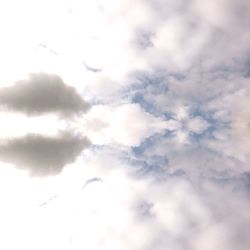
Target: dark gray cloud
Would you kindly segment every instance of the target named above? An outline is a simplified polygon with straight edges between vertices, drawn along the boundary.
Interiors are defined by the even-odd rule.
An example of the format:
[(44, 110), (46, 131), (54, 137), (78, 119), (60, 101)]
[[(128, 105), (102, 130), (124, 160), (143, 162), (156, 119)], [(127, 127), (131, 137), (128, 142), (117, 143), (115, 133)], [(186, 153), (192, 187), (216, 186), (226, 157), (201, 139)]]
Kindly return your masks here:
[(36, 73), (30, 75), (28, 79), (17, 81), (14, 86), (4, 88), (0, 89), (0, 105), (14, 111), (23, 112), (27, 113), (29, 115), (39, 115), (54, 112), (64, 116), (68, 116), (85, 111), (90, 107), (81, 97), (73, 87), (66, 85), (60, 77), (56, 75), (52, 75), (44, 73)]
[(53, 175), (57, 174), (68, 164), (74, 162), (77, 157), (82, 151), (86, 147), (90, 146), (90, 142), (84, 137), (77, 136), (68, 134), (65, 133), (57, 137), (52, 137), (44, 136), (40, 135), (30, 134), (25, 137), (7, 140), (4, 144), (0, 145), (0, 159), (1, 161), (13, 164), (18, 168), (23, 169), (27, 169), (31, 175), (36, 176), (42, 176)]

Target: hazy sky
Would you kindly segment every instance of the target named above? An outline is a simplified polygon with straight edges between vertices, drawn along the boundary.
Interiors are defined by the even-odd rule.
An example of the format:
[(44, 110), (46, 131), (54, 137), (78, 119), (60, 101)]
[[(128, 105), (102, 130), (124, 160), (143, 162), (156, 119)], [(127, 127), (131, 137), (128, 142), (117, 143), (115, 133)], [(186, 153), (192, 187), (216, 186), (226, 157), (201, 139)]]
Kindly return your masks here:
[(54, 0), (48, 1), (10, 0), (0, 2), (0, 67), (0, 249), (9, 250), (25, 249), (30, 250), (183, 250), (250, 250), (250, 30), (250, 2), (246, 0), (96, 0)]

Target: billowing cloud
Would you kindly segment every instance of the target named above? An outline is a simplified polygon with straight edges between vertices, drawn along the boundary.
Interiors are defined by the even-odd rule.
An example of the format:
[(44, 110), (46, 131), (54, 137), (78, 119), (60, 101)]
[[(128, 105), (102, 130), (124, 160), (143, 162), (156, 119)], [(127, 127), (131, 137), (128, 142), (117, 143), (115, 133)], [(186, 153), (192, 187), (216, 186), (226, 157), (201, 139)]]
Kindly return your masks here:
[(81, 97), (73, 87), (66, 85), (63, 81), (59, 76), (50, 74), (42, 73), (36, 73), (30, 75), (28, 79), (23, 80), (16, 82), (14, 86), (5, 87), (0, 89), (0, 104), (1, 106), (13, 111), (17, 111), (26, 113), (29, 115), (42, 115), (48, 113), (57, 113), (64, 116), (85, 112), (89, 107), (89, 106)]
[(31, 175), (38, 176), (45, 176), (58, 174), (62, 171), (63, 167), (75, 161), (84, 148), (88, 147), (90, 143), (86, 138), (72, 135), (68, 134), (62, 134), (56, 137), (41, 135), (29, 134), (25, 137), (13, 138), (1, 143), (0, 148), (0, 159), (1, 161), (13, 164), (18, 168), (28, 170)]

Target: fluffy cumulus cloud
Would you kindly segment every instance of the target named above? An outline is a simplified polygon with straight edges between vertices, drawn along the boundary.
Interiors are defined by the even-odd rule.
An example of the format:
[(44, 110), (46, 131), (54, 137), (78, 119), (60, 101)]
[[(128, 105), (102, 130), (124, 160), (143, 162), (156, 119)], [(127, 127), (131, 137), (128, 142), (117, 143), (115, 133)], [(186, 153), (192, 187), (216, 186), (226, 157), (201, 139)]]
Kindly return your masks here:
[(248, 250), (250, 245), (248, 234), (250, 227), (249, 207), (250, 179), (250, 82), (249, 65), (250, 45), (249, 19), (250, 3), (246, 0), (198, 0), (178, 1), (163, 0), (57, 1), (12, 1), (0, 5), (1, 48), (0, 103), (1, 140), (0, 145), (0, 198), (1, 207), (0, 220), (1, 248), (9, 250), (20, 248), (29, 249), (150, 250), (236, 250)]
[(83, 149), (89, 146), (90, 142), (85, 138), (74, 136), (70, 134), (63, 134), (59, 136), (55, 137), (32, 134), (29, 134), (25, 137), (17, 138), (13, 138), (1, 143), (0, 148), (0, 160), (16, 165), (18, 167), (26, 169), (33, 175), (47, 175), (59, 173), (63, 168), (66, 165), (73, 162)]
[(0, 90), (0, 104), (3, 108), (5, 107), (11, 110), (27, 113), (29, 115), (42, 115), (46, 113), (58, 113), (67, 116), (77, 113), (86, 111), (88, 109), (88, 105), (81, 97), (76, 91), (73, 87), (66, 85), (59, 76), (55, 75), (51, 75), (43, 73), (37, 73), (35, 74), (31, 74), (28, 79), (19, 81), (13, 86), (2, 88)]

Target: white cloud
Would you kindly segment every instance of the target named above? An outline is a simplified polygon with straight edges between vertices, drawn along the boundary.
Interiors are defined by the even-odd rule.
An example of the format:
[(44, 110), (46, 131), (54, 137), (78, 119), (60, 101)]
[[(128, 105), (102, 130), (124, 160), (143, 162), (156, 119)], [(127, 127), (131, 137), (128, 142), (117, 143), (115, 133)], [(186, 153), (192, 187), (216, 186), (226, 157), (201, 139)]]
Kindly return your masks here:
[(209, 123), (206, 121), (201, 117), (193, 117), (195, 118), (191, 118), (188, 122), (188, 126), (187, 124), (189, 131), (190, 131), (197, 134), (200, 134), (209, 127)]
[(72, 125), (77, 127), (76, 129), (83, 132), (87, 134), (91, 141), (95, 144), (101, 145), (106, 144), (120, 144), (126, 146), (138, 146), (148, 137), (156, 133), (161, 133), (169, 127), (170, 129), (175, 125), (171, 122), (165, 121), (163, 118), (155, 117), (141, 109), (141, 107), (137, 104), (125, 104), (117, 107), (100, 105), (93, 106), (89, 112), (80, 119), (75, 121)]
[[(64, 249), (77, 249), (81, 248), (96, 249), (142, 249), (153, 249), (162, 250), (168, 247), (175, 250), (191, 248), (197, 250), (203, 247), (207, 250), (219, 248), (233, 250), (239, 245), (243, 250), (247, 250), (248, 244), (249, 218), (248, 213), (250, 204), (244, 195), (232, 191), (230, 186), (219, 185), (205, 179), (194, 183), (180, 178), (167, 179), (167, 181), (156, 182), (153, 178), (135, 178), (132, 166), (121, 160), (119, 153), (115, 148), (104, 148), (100, 150), (88, 150), (83, 158), (78, 160), (72, 167), (64, 170), (59, 176), (42, 179), (30, 179), (19, 171), (11, 173), (12, 169), (1, 166), (1, 179), (9, 181), (1, 181), (1, 194), (7, 190), (12, 196), (1, 195), (2, 210), (9, 212), (6, 214), (0, 213), (1, 221), (0, 229), (4, 239), (0, 244), (3, 248), (12, 250), (19, 246), (28, 249), (52, 249), (60, 247)], [(87, 180), (94, 177), (101, 177), (103, 181), (90, 183), (87, 187), (83, 185)], [(58, 196), (43, 206), (39, 206), (42, 200), (46, 201), (56, 194)]]
[[(1, 55), (0, 62), (1, 69), (0, 86), (6, 87), (26, 77), (28, 73), (44, 72), (60, 76), (64, 82), (76, 88), (81, 97), (94, 105), (90, 112), (61, 125), (55, 116), (28, 118), (21, 115), (1, 113), (1, 134), (9, 143), (1, 147), (8, 162), (18, 161), (22, 168), (29, 169), (35, 165), (42, 171), (48, 170), (49, 163), (53, 162), (62, 171), (58, 176), (41, 179), (27, 177), (26, 173), (18, 170), (7, 164), (0, 164), (0, 192), (2, 212), (0, 216), (1, 248), (11, 250), (18, 248), (31, 249), (99, 249), (118, 250), (127, 249), (216, 250), (249, 250), (249, 198), (245, 195), (247, 187), (230, 184), (249, 170), (250, 150), (249, 139), (249, 78), (243, 74), (249, 73), (247, 62), (249, 54), (249, 4), (247, 0), (234, 1), (228, 0), (196, 1), (145, 0), (135, 1), (125, 0), (100, 2), (96, 1), (11, 1), (0, 4)], [(137, 175), (138, 166), (130, 166), (127, 162), (134, 160), (130, 147), (138, 147), (147, 139), (158, 133), (158, 137), (138, 150), (145, 165), (154, 157), (165, 157), (167, 162), (162, 163), (165, 174), (157, 184), (153, 168), (151, 178)], [(95, 146), (89, 148), (68, 168), (62, 169), (62, 165), (81, 151), (79, 147), (70, 152), (71, 145), (82, 140), (74, 134), (69, 142), (57, 137), (62, 125), (64, 129), (72, 128), (89, 137)], [(138, 83), (137, 72), (164, 76), (159, 86), (154, 78), (149, 82), (140, 82), (143, 86), (141, 90), (145, 103), (154, 106), (153, 111), (143, 107), (143, 103), (133, 104), (129, 102)], [(94, 178), (101, 178), (101, 182), (85, 183)], [(24, 136), (31, 132), (39, 134), (32, 138)], [(45, 143), (40, 151), (41, 141)], [(184, 174), (178, 176), (178, 171)]]
[(238, 171), (249, 171), (248, 161), (250, 156), (249, 145), (249, 123), (250, 115), (249, 102), (249, 79), (242, 79), (238, 78), (240, 79), (234, 83), (235, 88), (229, 92), (225, 92), (224, 95), (215, 98), (207, 104), (207, 109), (213, 111), (215, 115), (214, 118), (221, 122), (227, 124), (217, 129), (213, 134), (216, 140), (207, 140), (206, 143), (211, 149), (216, 151), (223, 155), (239, 160)]
[[(185, 71), (198, 65), (205, 69), (214, 68), (221, 64), (237, 66), (237, 60), (247, 54), (249, 41), (249, 37), (246, 32), (249, 22), (248, 14), (249, 7), (246, 1), (242, 0), (235, 3), (231, 1), (190, 1), (186, 4), (181, 1), (140, 1), (136, 3), (129, 1), (108, 2), (102, 3), (94, 0), (90, 3), (79, 1), (62, 2), (54, 1), (43, 1), (36, 4), (28, 0), (21, 4), (15, 1), (1, 4), (1, 23), (9, 26), (2, 29), (3, 45), (1, 51), (1, 64), (6, 70), (1, 76), (1, 84), (5, 84), (28, 72), (43, 71), (60, 75), (68, 83), (79, 89), (90, 91), (89, 97), (95, 99), (97, 95), (104, 100), (107, 96), (111, 97), (123, 87), (131, 83), (128, 76), (135, 71), (140, 70), (150, 71), (155, 66), (175, 72)], [(88, 72), (82, 63), (86, 63), (89, 67), (101, 69), (100, 73)], [(150, 39), (151, 46), (145, 46), (143, 40)], [(11, 6), (18, 5), (19, 11), (15, 11)], [(12, 13), (15, 19), (5, 13)], [(19, 20), (18, 24), (12, 20)], [(237, 36), (237, 43), (228, 41), (235, 41)], [(43, 48), (38, 44), (45, 44)], [(16, 73), (12, 74), (14, 68)]]

